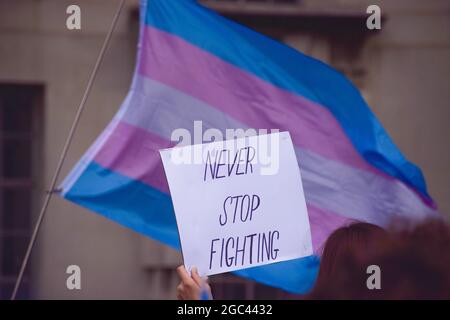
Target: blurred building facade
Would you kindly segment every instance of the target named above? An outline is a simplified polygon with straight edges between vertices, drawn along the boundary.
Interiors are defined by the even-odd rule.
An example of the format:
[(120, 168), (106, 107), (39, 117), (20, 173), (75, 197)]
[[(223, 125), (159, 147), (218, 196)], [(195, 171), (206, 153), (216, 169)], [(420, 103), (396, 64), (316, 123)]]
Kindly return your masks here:
[[(333, 66), (347, 75), (362, 91), (367, 101), (404, 154), (423, 169), (430, 191), (443, 213), (450, 214), (450, 125), (450, 2), (446, 0), (366, 0), (207, 0), (203, 2), (224, 14), (288, 44)], [(35, 218), (52, 175), (88, 78), (115, 10), (118, 1), (102, 0), (0, 0), (0, 298), (8, 298)], [(178, 281), (173, 269), (181, 263), (180, 256), (172, 250), (55, 196), (50, 206), (19, 297), (42, 299), (60, 298), (64, 299), (117, 298), (130, 299), (175, 298), (175, 289)], [(134, 67), (138, 32), (138, 0), (128, 0), (125, 7), (87, 104), (62, 174), (66, 174), (111, 119), (128, 91)], [(213, 279), (217, 297), (254, 298), (269, 298), (284, 297), (281, 292), (233, 277), (219, 276)], [(384, 17), (380, 32), (366, 29), (366, 7), (372, 4), (380, 5)], [(66, 286), (66, 267), (73, 264), (81, 267), (82, 290), (68, 290)], [(67, 30), (66, 25), (66, 7), (75, 3), (81, 7), (81, 30)]]

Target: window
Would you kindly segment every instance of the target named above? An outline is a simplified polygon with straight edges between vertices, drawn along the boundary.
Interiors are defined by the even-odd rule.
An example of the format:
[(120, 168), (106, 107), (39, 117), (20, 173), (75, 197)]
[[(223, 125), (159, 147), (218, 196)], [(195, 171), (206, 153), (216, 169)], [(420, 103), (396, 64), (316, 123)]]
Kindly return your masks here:
[[(38, 113), (42, 103), (43, 91), (41, 86), (0, 84), (0, 299), (8, 299), (11, 295), (24, 253), (29, 239), (33, 204), (33, 188), (35, 180), (35, 157), (37, 153), (39, 136), (38, 127)], [(19, 292), (18, 298), (27, 298), (29, 290), (29, 273), (26, 272), (23, 283)]]

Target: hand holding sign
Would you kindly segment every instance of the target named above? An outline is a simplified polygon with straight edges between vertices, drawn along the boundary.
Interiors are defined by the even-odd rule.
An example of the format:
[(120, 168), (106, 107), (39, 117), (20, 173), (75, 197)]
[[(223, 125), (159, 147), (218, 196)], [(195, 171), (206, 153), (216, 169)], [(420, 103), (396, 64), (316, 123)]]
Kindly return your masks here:
[[(201, 275), (215, 274), (312, 255), (311, 233), (299, 170), (289, 132), (271, 134), (169, 149), (160, 151), (170, 189), (180, 236), (184, 263), (188, 270), (193, 266), (197, 266)], [(174, 151), (195, 156), (182, 162), (174, 156)]]

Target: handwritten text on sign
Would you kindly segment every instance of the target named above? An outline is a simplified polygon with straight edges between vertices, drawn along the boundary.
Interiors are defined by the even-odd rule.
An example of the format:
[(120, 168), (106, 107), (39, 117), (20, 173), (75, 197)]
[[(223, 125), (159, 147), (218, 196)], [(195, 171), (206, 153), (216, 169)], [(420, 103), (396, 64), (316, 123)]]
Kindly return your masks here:
[[(298, 164), (290, 136), (288, 132), (282, 132), (190, 146), (160, 150), (175, 211), (185, 265), (189, 269), (196, 265), (201, 275), (210, 275), (312, 255), (311, 234)], [(179, 154), (189, 155), (188, 160)], [(267, 163), (268, 159), (279, 163)]]

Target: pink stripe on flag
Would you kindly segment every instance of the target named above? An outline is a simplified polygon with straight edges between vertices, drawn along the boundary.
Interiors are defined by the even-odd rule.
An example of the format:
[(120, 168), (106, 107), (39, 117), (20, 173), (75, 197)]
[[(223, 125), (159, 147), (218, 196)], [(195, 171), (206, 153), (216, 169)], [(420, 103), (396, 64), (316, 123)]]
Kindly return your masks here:
[(325, 108), (302, 97), (276, 87), (269, 83), (253, 75), (234, 66), (178, 37), (151, 27), (146, 27), (143, 35), (142, 50), (142, 57), (139, 68), (139, 73), (152, 79), (156, 80), (201, 100), (253, 128), (280, 129), (289, 131), (296, 145), (326, 157), (352, 166), (371, 171), (375, 170), (357, 152), (332, 114)]
[(161, 159), (159, 153), (160, 149), (173, 147), (174, 143), (165, 140), (160, 137), (142, 129), (135, 127), (124, 122), (119, 122), (117, 126), (110, 136), (108, 140), (102, 147), (96, 155), (93, 160), (102, 166), (131, 178), (142, 182), (156, 188), (165, 193), (169, 193), (169, 190)]

